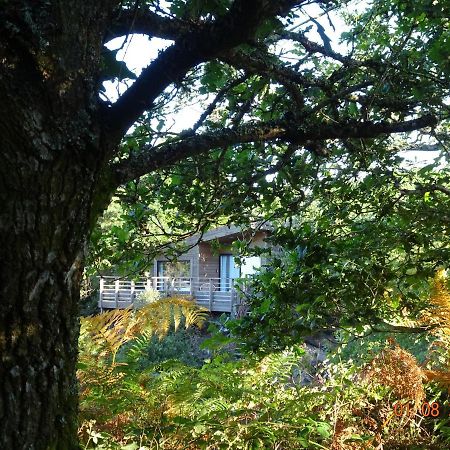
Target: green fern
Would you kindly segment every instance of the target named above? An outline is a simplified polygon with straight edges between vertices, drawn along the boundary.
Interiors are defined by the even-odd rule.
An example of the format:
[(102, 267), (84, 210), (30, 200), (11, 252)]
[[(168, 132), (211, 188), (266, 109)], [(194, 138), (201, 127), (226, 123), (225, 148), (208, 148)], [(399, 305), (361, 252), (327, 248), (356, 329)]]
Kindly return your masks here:
[[(129, 373), (151, 343), (151, 339), (155, 334), (160, 339), (167, 335), (173, 322), (177, 328), (184, 317), (186, 327), (193, 326), (201, 327), (208, 316), (208, 311), (196, 305), (193, 301), (179, 297), (170, 297), (153, 302), (138, 310), (134, 310), (130, 308), (108, 311), (95, 316), (82, 318), (79, 345), (79, 370), (78, 375), (81, 385), (81, 394), (83, 395), (85, 389), (89, 390), (93, 386), (102, 386), (113, 390), (115, 385), (121, 381), (124, 376), (125, 366), (131, 365), (128, 371)], [(124, 362), (117, 363), (116, 358), (119, 351), (129, 341), (133, 341), (129, 348)]]
[(127, 351), (126, 358), (128, 364), (134, 364), (138, 362), (140, 358), (144, 355), (148, 348), (151, 342), (153, 334), (149, 331), (144, 330), (141, 335), (135, 338), (130, 346)]
[(148, 304), (139, 310), (125, 309), (108, 311), (98, 315), (81, 319), (81, 332), (83, 336), (87, 334), (96, 344), (106, 352), (112, 354), (114, 359), (117, 352), (123, 344), (144, 334), (154, 334), (161, 338), (169, 332), (172, 322), (177, 330), (183, 316), (186, 328), (193, 326), (201, 327), (208, 316), (208, 310), (197, 306), (194, 302), (181, 297), (170, 297)]

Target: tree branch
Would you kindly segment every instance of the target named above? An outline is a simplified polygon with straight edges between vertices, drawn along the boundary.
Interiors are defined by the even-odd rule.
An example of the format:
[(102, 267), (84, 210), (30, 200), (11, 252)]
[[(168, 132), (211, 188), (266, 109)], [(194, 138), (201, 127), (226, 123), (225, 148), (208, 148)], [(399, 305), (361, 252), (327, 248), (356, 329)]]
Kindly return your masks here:
[(417, 184), (417, 185), (416, 189), (404, 189), (400, 192), (403, 194), (409, 195), (410, 194), (417, 194), (422, 195), (426, 192), (435, 192), (437, 191), (442, 193), (450, 197), (450, 189), (444, 186), (437, 184)]
[(330, 45), (326, 46), (322, 45), (310, 40), (301, 32), (293, 32), (286, 30), (284, 30), (277, 33), (283, 39), (295, 41), (300, 43), (308, 53), (312, 54), (317, 53), (329, 58), (333, 59), (343, 64), (343, 66), (328, 79), (334, 82), (339, 79), (339, 74), (344, 74), (347, 67), (353, 67), (351, 68), (365, 67), (371, 69), (377, 72), (386, 70), (386, 62), (377, 61), (376, 59), (371, 59), (359, 60), (346, 55), (341, 54), (333, 50)]
[(194, 133), (202, 126), (205, 121), (212, 113), (215, 109), (217, 105), (221, 102), (227, 93), (233, 88), (237, 86), (242, 83), (248, 79), (248, 75), (244, 75), (230, 82), (221, 89), (219, 91), (214, 99), (208, 106), (194, 125), (190, 131), (190, 132)]
[(127, 10), (121, 10), (120, 15), (114, 19), (109, 29), (106, 38), (106, 42), (121, 36), (125, 36), (129, 34), (143, 34), (152, 37), (156, 37), (169, 40), (177, 40), (198, 29), (202, 26), (202, 22), (187, 21), (176, 18), (172, 18), (164, 17), (147, 9), (142, 9), (134, 10), (129, 9)]
[(198, 30), (190, 32), (178, 39), (175, 44), (166, 50), (148, 67), (144, 70), (135, 82), (118, 100), (108, 111), (105, 123), (106, 128), (113, 140), (119, 141), (129, 128), (139, 117), (143, 112), (151, 108), (153, 102), (171, 83), (181, 80), (191, 68), (245, 42), (253, 38), (257, 29), (265, 20), (278, 14), (285, 14), (293, 7), (305, 1), (291, 0), (272, 2), (265, 0), (235, 0), (227, 14), (217, 20), (206, 23)]
[(311, 79), (306, 77), (284, 64), (273, 56), (260, 50), (256, 50), (250, 54), (244, 52), (240, 50), (231, 50), (220, 55), (220, 59), (229, 64), (235, 67), (241, 68), (250, 74), (255, 74), (264, 75), (278, 81), (282, 84), (290, 84), (295, 83), (305, 87), (312, 86), (322, 86), (324, 81)]
[(331, 58), (340, 62), (347, 65), (360, 65), (361, 63), (347, 56), (342, 55), (332, 50), (331, 47), (326, 48), (326, 47), (315, 42), (311, 41), (302, 33), (284, 30), (277, 34), (281, 37), (281, 38), (298, 42), (304, 47), (307, 52), (312, 53), (318, 53)]
[(167, 143), (160, 146), (147, 146), (139, 153), (112, 166), (113, 175), (116, 186), (120, 185), (152, 171), (172, 165), (186, 158), (203, 153), (216, 148), (252, 142), (268, 142), (280, 139), (298, 145), (309, 145), (313, 142), (321, 142), (327, 140), (350, 138), (372, 138), (380, 135), (411, 131), (422, 128), (436, 125), (437, 121), (435, 117), (429, 115), (417, 119), (401, 122), (350, 122), (341, 124), (337, 127), (331, 124), (325, 124), (314, 126), (307, 130), (289, 122), (275, 122), (244, 125), (235, 129), (226, 128), (219, 131), (190, 136), (176, 142)]

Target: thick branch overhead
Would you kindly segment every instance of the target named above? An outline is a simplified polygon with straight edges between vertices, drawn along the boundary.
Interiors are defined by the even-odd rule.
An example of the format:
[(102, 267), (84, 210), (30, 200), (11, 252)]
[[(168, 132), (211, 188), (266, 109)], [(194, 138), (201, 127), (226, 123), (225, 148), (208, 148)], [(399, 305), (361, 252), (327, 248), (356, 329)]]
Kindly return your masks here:
[(132, 9), (121, 11), (109, 27), (106, 39), (108, 41), (121, 36), (125, 36), (129, 34), (143, 34), (152, 37), (156, 37), (169, 40), (176, 40), (200, 28), (201, 23), (196, 23), (176, 18), (169, 18), (160, 15), (147, 9), (140, 8), (136, 10)]
[(432, 116), (425, 116), (417, 119), (401, 122), (381, 122), (345, 123), (338, 127), (327, 124), (306, 131), (287, 122), (282, 122), (266, 124), (259, 124), (242, 126), (236, 129), (224, 129), (220, 131), (191, 136), (176, 142), (164, 144), (160, 146), (143, 148), (140, 153), (118, 163), (112, 167), (116, 184), (119, 185), (137, 178), (155, 170), (170, 166), (183, 159), (203, 153), (213, 149), (251, 142), (267, 142), (282, 140), (300, 145), (308, 145), (312, 142), (320, 142), (328, 140), (347, 138), (371, 138), (384, 134), (406, 132), (436, 125), (436, 118)]
[(267, 19), (276, 15), (286, 13), (295, 5), (303, 3), (298, 1), (288, 0), (280, 2), (272, 2), (265, 0), (236, 0), (227, 14), (214, 21), (209, 22), (176, 40), (175, 44), (161, 54), (149, 67), (145, 69), (136, 81), (119, 99), (110, 109), (106, 122), (107, 126), (111, 132), (119, 137), (124, 134), (143, 112), (151, 108), (153, 101), (172, 83), (182, 79), (190, 69), (203, 62), (211, 59), (223, 52), (251, 40), (259, 26)]

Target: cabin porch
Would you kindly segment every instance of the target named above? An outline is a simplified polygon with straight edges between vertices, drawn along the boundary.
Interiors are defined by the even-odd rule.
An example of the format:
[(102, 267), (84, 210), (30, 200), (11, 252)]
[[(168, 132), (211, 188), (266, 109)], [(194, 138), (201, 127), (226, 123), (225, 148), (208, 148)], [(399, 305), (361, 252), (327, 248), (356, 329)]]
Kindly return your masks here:
[(171, 277), (150, 277), (133, 280), (120, 279), (112, 276), (100, 277), (99, 301), (98, 305), (101, 310), (106, 309), (126, 308), (133, 305), (142, 292), (153, 290), (160, 292), (161, 296), (180, 295), (184, 295), (192, 297), (198, 305), (206, 308), (212, 312), (227, 312), (233, 315), (236, 313), (236, 309), (239, 303), (239, 292), (236, 287), (237, 280), (230, 278)]

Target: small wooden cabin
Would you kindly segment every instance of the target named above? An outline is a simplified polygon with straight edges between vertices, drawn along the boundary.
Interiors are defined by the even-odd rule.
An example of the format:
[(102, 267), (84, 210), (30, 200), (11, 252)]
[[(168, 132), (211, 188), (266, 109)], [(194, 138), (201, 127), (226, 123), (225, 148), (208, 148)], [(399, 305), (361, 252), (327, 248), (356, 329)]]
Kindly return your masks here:
[(265, 259), (261, 257), (243, 257), (241, 265), (237, 262), (232, 251), (233, 242), (244, 239), (250, 241), (250, 246), (261, 247), (267, 247), (265, 239), (270, 231), (268, 228), (249, 229), (243, 230), (235, 226), (223, 226), (204, 233), (201, 237), (197, 235), (190, 238), (185, 241), (187, 245), (193, 247), (177, 258), (176, 262), (172, 261), (163, 254), (159, 255), (155, 258), (152, 271), (139, 280), (125, 280), (114, 277), (103, 277), (100, 281), (100, 290), (99, 307), (103, 309), (128, 307), (132, 304), (141, 292), (152, 289), (160, 292), (164, 295), (171, 295), (175, 294), (191, 296), (198, 304), (207, 308), (211, 311), (235, 313), (241, 303), (240, 292), (245, 289), (245, 278), (252, 275), (256, 270), (265, 265)]

